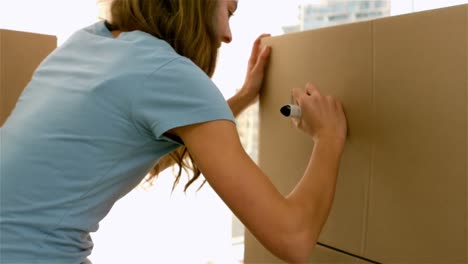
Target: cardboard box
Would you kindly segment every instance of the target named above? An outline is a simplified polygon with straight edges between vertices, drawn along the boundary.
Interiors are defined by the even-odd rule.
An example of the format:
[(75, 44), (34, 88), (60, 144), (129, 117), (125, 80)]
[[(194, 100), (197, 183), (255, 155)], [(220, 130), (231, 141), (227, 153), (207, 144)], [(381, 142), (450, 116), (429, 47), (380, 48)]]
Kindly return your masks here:
[(0, 126), (2, 126), (14, 107), (19, 96), (30, 80), (34, 71), (44, 58), (57, 47), (57, 38), (54, 36), (8, 30), (0, 29)]
[[(303, 87), (308, 80), (315, 82), (323, 93), (338, 97), (344, 103), (349, 125), (349, 137), (341, 163), (334, 203), (329, 217), (318, 242), (379, 263), (433, 263), (456, 264), (468, 263), (468, 180), (467, 176), (468, 158), (467, 152), (468, 68), (468, 5), (452, 7), (274, 37), (264, 40), (272, 49), (271, 60), (266, 79), (266, 86), (260, 102), (259, 164), (282, 193), (287, 195), (299, 180), (305, 168), (312, 149), (311, 140), (295, 128), (290, 121), (279, 113), (280, 106), (290, 103), (292, 87)], [(245, 242), (245, 263), (276, 263), (280, 261), (269, 253), (247, 232)], [(310, 263), (371, 263), (338, 251), (317, 246)]]

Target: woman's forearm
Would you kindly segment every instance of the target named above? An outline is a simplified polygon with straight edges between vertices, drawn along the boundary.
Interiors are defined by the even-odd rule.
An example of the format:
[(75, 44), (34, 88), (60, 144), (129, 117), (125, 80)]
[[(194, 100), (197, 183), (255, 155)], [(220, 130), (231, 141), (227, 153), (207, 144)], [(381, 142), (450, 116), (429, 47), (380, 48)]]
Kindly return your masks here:
[(228, 104), (232, 111), (234, 116), (236, 117), (250, 105), (255, 101), (255, 98), (253, 98), (246, 93), (245, 93), (241, 90), (238, 92), (233, 96), (227, 100)]
[(306, 230), (312, 240), (316, 241), (327, 218), (331, 207), (335, 191), (337, 175), (338, 175), (340, 157), (343, 150), (342, 143), (330, 141), (317, 141), (315, 145), (308, 165), (301, 180), (287, 198), (289, 202), (297, 211), (302, 223), (306, 223), (307, 226), (303, 226), (303, 230)]

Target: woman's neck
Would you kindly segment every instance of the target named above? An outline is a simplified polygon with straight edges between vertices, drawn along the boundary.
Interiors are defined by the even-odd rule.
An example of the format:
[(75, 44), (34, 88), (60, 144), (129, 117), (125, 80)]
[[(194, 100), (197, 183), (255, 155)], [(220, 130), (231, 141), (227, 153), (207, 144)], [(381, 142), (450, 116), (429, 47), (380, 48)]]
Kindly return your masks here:
[(117, 30), (113, 30), (112, 32), (111, 30), (112, 35), (116, 38), (121, 34), (121, 31)]

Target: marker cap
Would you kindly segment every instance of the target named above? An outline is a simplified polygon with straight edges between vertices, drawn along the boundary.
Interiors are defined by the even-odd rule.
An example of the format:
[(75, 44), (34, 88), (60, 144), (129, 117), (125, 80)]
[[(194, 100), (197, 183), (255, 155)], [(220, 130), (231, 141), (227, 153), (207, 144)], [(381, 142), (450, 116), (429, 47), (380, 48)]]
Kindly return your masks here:
[(301, 114), (301, 110), (299, 106), (297, 105), (293, 105), (289, 104), (287, 105), (283, 105), (285, 106), (281, 107), (280, 111), (283, 115), (287, 117), (291, 117), (300, 118)]

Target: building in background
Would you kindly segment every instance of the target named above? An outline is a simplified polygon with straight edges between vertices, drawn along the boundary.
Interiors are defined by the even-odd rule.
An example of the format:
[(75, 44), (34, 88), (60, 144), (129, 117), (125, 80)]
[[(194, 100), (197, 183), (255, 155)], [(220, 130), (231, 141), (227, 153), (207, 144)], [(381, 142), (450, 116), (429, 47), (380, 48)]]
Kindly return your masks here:
[(311, 29), (315, 29), (323, 27), (355, 22), (389, 16), (391, 11), (390, 0), (350, 0), (346, 1), (340, 0), (322, 0), (316, 3), (300, 4), (298, 7), (298, 25), (292, 26), (288, 26), (282, 27), (285, 33), (297, 31), (302, 31)]
[(259, 104), (255, 103), (247, 108), (244, 112), (240, 114), (238, 118), (236, 119), (238, 131), (242, 145), (251, 158), (257, 163), (258, 149), (258, 131), (259, 123), (258, 125), (259, 120), (258, 116)]

